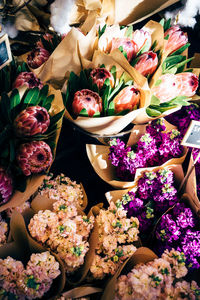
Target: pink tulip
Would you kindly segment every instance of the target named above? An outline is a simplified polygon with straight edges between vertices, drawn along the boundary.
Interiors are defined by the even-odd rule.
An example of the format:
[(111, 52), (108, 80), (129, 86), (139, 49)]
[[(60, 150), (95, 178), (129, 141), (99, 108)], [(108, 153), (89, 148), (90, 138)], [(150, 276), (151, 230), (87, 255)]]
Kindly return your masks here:
[(28, 107), (19, 114), (16, 118), (14, 122), (14, 126), (17, 134), (21, 136), (33, 136), (37, 134), (42, 134), (46, 132), (50, 124), (50, 119), (49, 115), (47, 111), (44, 107), (36, 106), (32, 106)]
[(176, 74), (176, 79), (178, 80), (179, 94), (182, 95), (189, 97), (193, 96), (195, 94), (198, 87), (199, 82), (198, 81), (198, 76), (190, 72), (186, 72), (182, 73)]
[(91, 77), (94, 84), (98, 84), (97, 85), (100, 90), (103, 86), (106, 79), (108, 78), (110, 82), (111, 87), (115, 86), (114, 85), (114, 79), (112, 75), (107, 69), (103, 68), (97, 68), (93, 69), (90, 73), (90, 77)]
[(170, 52), (168, 53), (170, 54), (174, 52), (183, 46), (188, 42), (188, 39), (184, 32), (182, 31), (178, 25), (174, 25), (167, 30), (164, 35), (165, 37), (169, 36), (167, 42), (167, 44), (165, 50)]
[(153, 74), (155, 71), (157, 67), (158, 63), (158, 59), (157, 54), (151, 51), (143, 53), (141, 56), (140, 55), (137, 62), (134, 66), (134, 68), (138, 70), (143, 76), (147, 76)]
[(122, 46), (124, 51), (127, 53), (127, 60), (130, 62), (137, 53), (138, 49), (138, 47), (134, 41), (129, 38), (113, 38), (112, 41), (112, 46), (111, 51), (114, 51), (112, 50), (117, 49)]
[(42, 141), (34, 141), (20, 145), (20, 147), (17, 153), (17, 161), (19, 166), (25, 175), (28, 176), (32, 174), (39, 173), (48, 169), (52, 163), (53, 160), (52, 155), (51, 149), (48, 144)]
[(13, 89), (15, 88), (19, 88), (21, 86), (25, 85), (29, 88), (39, 87), (37, 88), (41, 89), (43, 86), (43, 84), (36, 76), (33, 72), (21, 72), (17, 77), (13, 85)]
[(122, 111), (127, 110), (131, 111), (137, 108), (140, 98), (140, 93), (138, 89), (133, 85), (131, 86), (125, 87), (125, 88), (121, 90), (117, 96), (115, 97), (113, 101), (115, 106), (115, 113), (118, 113)]
[(97, 93), (87, 89), (83, 89), (79, 91), (78, 91), (75, 93), (72, 105), (72, 108), (75, 115), (78, 116), (83, 108), (85, 108), (87, 112), (89, 117), (93, 117), (93, 115), (97, 112), (101, 113), (102, 109), (102, 101), (101, 97)]
[(13, 192), (13, 185), (11, 177), (8, 174), (5, 170), (4, 168), (0, 167), (0, 205), (1, 205), (7, 202), (10, 198)]

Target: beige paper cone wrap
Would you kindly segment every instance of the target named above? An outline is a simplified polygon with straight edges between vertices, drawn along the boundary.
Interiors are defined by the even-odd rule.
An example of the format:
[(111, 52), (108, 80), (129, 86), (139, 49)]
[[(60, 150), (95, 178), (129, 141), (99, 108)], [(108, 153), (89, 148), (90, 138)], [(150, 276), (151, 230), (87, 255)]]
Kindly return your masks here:
[[(48, 250), (37, 243), (31, 238), (29, 236), (22, 215), (17, 212), (14, 212), (11, 217), (10, 226), (11, 233), (14, 241), (11, 243), (6, 244), (0, 248), (0, 257), (3, 258), (10, 256), (15, 259), (21, 260), (25, 266), (30, 257), (31, 253), (40, 253)], [(48, 295), (48, 299), (55, 299), (55, 296), (62, 292), (65, 285), (65, 274), (63, 264), (57, 256), (51, 252), (51, 254), (55, 256), (56, 260), (59, 262), (59, 266), (61, 273), (57, 279), (55, 279), (50, 290), (47, 295)], [(41, 299), (46, 299), (45, 296)]]
[(103, 289), (91, 286), (81, 286), (76, 288), (75, 288), (64, 293), (60, 296), (64, 297), (64, 299), (76, 299), (82, 297), (86, 297), (97, 293), (101, 293)]
[[(15, 191), (13, 195), (9, 201), (3, 205), (0, 206), (0, 212), (1, 212), (8, 208), (13, 208), (20, 205), (30, 198), (37, 190), (41, 184), (42, 184), (45, 177), (45, 175), (41, 175), (37, 174), (38, 175), (33, 175), (27, 178), (27, 184), (26, 189), (23, 193), (19, 191)], [(49, 89), (49, 95), (52, 94), (55, 96), (54, 100), (53, 100), (50, 112), (51, 117), (52, 116), (57, 113), (63, 110), (64, 109), (61, 92), (57, 90), (50, 86)], [(55, 134), (55, 145), (58, 145), (57, 144), (59, 137), (62, 124), (62, 118), (58, 121), (57, 126), (57, 130)], [(22, 87), (21, 91), (22, 95), (25, 91), (24, 87)], [(55, 157), (56, 151), (56, 146), (52, 155)]]
[(158, 258), (156, 254), (148, 248), (144, 247), (139, 247), (141, 248), (137, 249), (135, 253), (123, 263), (123, 264), (118, 270), (112, 278), (107, 285), (105, 289), (102, 297), (101, 300), (113, 300), (115, 296), (115, 288), (116, 282), (118, 278), (120, 275), (129, 273), (137, 264), (144, 264), (154, 260), (154, 259)]
[[(135, 181), (124, 181), (117, 179), (115, 169), (116, 171), (116, 167), (112, 165), (110, 160), (108, 159), (109, 151), (109, 146), (86, 144), (86, 150), (89, 160), (95, 171), (99, 176), (103, 180), (109, 184), (113, 187), (119, 189), (126, 189), (134, 186)], [(132, 146), (136, 144), (144, 133), (146, 132), (146, 125), (136, 125), (133, 129), (131, 134), (127, 143), (128, 146)], [(187, 154), (187, 149), (185, 146), (181, 157), (177, 158), (173, 158), (165, 162), (161, 167), (163, 167), (178, 164), (182, 164)], [(165, 121), (166, 131), (177, 128)], [(137, 169), (136, 174), (140, 170), (141, 169)], [(148, 168), (151, 169), (153, 168)]]

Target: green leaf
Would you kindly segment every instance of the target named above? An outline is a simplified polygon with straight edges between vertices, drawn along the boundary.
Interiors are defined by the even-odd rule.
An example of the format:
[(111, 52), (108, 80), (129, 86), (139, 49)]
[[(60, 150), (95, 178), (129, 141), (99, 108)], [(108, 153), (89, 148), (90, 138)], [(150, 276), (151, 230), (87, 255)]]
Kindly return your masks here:
[(146, 113), (151, 117), (157, 117), (161, 115), (160, 111), (159, 111), (155, 109), (151, 108), (151, 106), (150, 106), (146, 108)]
[(151, 41), (149, 40), (147, 40), (144, 45), (137, 54), (137, 56), (139, 56), (145, 52), (146, 52), (150, 49), (151, 45)]
[(84, 108), (80, 111), (79, 116), (88, 117), (89, 117), (88, 114), (87, 110)]
[(56, 114), (50, 118), (50, 123), (51, 125), (57, 123), (62, 117), (64, 113), (65, 109), (63, 109), (63, 110)]
[(151, 105), (159, 105), (160, 103), (159, 97), (158, 99), (157, 97), (153, 95), (151, 98)]
[(43, 107), (47, 109), (48, 112), (51, 107), (52, 101), (53, 101), (55, 96), (54, 95), (50, 95), (45, 99), (43, 100), (42, 105)]
[(158, 79), (155, 84), (155, 86), (159, 86), (162, 82), (162, 80)]
[(169, 19), (165, 21), (164, 27), (164, 31), (168, 30), (171, 26), (171, 18), (169, 18)]
[(166, 19), (162, 18), (159, 23), (164, 27), (165, 21), (165, 20)]
[(127, 60), (127, 55), (126, 51), (123, 50), (123, 46), (121, 46), (118, 48), (120, 51), (125, 57)]
[(169, 38), (169, 34), (168, 34), (163, 38), (166, 40), (170, 39)]
[(186, 44), (171, 54), (170, 56), (179, 55), (180, 54), (186, 49), (190, 46), (190, 43), (186, 43)]
[(1, 113), (3, 120), (7, 121), (5, 122), (9, 122), (11, 121), (10, 110), (10, 100), (8, 96), (4, 91), (1, 95), (1, 99), (0, 103)]
[(100, 27), (99, 25), (98, 34), (99, 38), (102, 36), (106, 29), (107, 25), (105, 24), (102, 28), (101, 30)]
[(11, 110), (16, 107), (16, 106), (20, 104), (21, 101), (18, 89), (14, 89), (11, 94), (10, 99), (10, 110)]
[(48, 85), (44, 85), (40, 91), (39, 90), (38, 103), (39, 104), (42, 106), (43, 106), (42, 104), (43, 102), (46, 98), (48, 94), (49, 88), (49, 86)]
[(186, 101), (188, 101), (192, 99), (186, 96), (178, 96), (176, 97), (171, 100), (165, 103), (168, 103), (170, 105), (181, 105), (183, 106), (190, 105), (190, 103)]
[(0, 145), (2, 145), (6, 140), (10, 140), (9, 139), (12, 135), (11, 125), (9, 124), (7, 125), (6, 125), (2, 131), (0, 133)]
[(129, 26), (127, 30), (126, 31), (125, 36), (129, 38), (132, 38), (133, 30), (133, 26)]
[(36, 102), (37, 104), (39, 93), (39, 88), (37, 87), (32, 88), (34, 89), (28, 89), (28, 92), (26, 92), (25, 97), (25, 99), (23, 96), (23, 103), (26, 104), (28, 105), (26, 106), (35, 105)]
[(94, 112), (96, 113), (92, 116), (95, 117), (100, 117), (100, 112), (96, 111), (98, 112)]
[(110, 71), (113, 76), (115, 82), (116, 80), (116, 66), (112, 66), (112, 67)]
[(111, 116), (115, 114), (115, 106), (114, 101), (112, 101), (109, 103), (108, 112), (108, 116)]

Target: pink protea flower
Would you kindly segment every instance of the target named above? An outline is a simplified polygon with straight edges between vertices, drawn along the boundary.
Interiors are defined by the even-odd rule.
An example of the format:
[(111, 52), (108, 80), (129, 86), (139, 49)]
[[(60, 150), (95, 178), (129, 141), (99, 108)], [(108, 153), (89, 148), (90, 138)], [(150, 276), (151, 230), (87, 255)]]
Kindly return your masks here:
[(115, 113), (118, 113), (122, 111), (127, 110), (131, 111), (135, 109), (137, 106), (139, 102), (140, 98), (140, 93), (138, 89), (133, 85), (131, 86), (125, 87), (125, 88), (121, 90), (117, 96), (115, 97), (113, 101), (115, 105)]
[(51, 150), (48, 144), (43, 141), (34, 141), (20, 145), (19, 149), (17, 153), (17, 159), (19, 167), (20, 167), (25, 175), (28, 176), (35, 173), (39, 173), (48, 169), (52, 163), (53, 159)]
[(152, 94), (158, 98), (160, 98), (159, 99), (161, 103), (166, 102), (180, 95), (178, 80), (177, 81), (176, 75), (172, 74), (163, 74), (159, 79), (160, 83), (152, 88)]
[(13, 186), (11, 177), (8, 174), (1, 166), (0, 169), (0, 205), (6, 203), (10, 198), (13, 192)]
[(27, 57), (27, 62), (30, 67), (34, 69), (38, 68), (39, 67), (46, 61), (47, 61), (50, 55), (50, 53), (45, 49), (40, 47), (39, 49), (39, 47), (35, 49), (31, 51), (31, 52)]
[(97, 112), (101, 113), (102, 109), (102, 100), (98, 93), (92, 91), (88, 89), (83, 89), (79, 91), (78, 91), (74, 94), (74, 98), (73, 100), (72, 107), (74, 114), (78, 116), (82, 109), (85, 108), (87, 112), (89, 117), (93, 117), (93, 115)]
[(90, 73), (90, 77), (91, 77), (94, 84), (98, 84), (97, 85), (100, 90), (102, 88), (104, 83), (107, 78), (109, 79), (111, 87), (115, 86), (114, 85), (114, 79), (111, 73), (105, 68), (97, 68), (93, 69)]
[(14, 122), (14, 126), (17, 134), (21, 136), (33, 136), (37, 134), (42, 134), (47, 131), (48, 128), (50, 123), (50, 119), (49, 115), (47, 111), (44, 107), (36, 106), (31, 106), (29, 107), (28, 107), (19, 114), (16, 118)]
[(121, 45), (123, 48), (123, 52), (124, 50), (127, 54), (127, 60), (130, 62), (137, 53), (138, 49), (138, 47), (134, 41), (129, 38), (125, 38), (125, 37), (123, 38), (113, 38), (112, 40), (112, 44), (111, 51), (115, 50), (113, 49), (118, 49)]
[(150, 33), (142, 29), (138, 29), (133, 32), (133, 34), (132, 39), (137, 46), (138, 47), (137, 52), (141, 50), (142, 47), (147, 46), (146, 51), (150, 51), (149, 50), (151, 46), (151, 37)]
[(178, 25), (175, 25), (171, 27), (165, 32), (164, 37), (165, 37), (169, 36), (167, 42), (167, 44), (165, 48), (166, 51), (169, 51), (169, 55), (170, 54), (174, 52), (183, 46), (188, 42), (188, 39), (184, 32), (182, 31)]
[(142, 54), (139, 58), (137, 62), (134, 66), (134, 68), (138, 70), (143, 76), (147, 76), (153, 74), (155, 71), (157, 67), (158, 63), (158, 59), (157, 54), (152, 51), (150, 51)]
[(13, 85), (13, 89), (15, 88), (19, 88), (20, 86), (25, 85), (29, 88), (39, 87), (37, 88), (41, 89), (43, 86), (43, 84), (36, 76), (33, 72), (21, 72), (17, 77)]
[[(53, 35), (48, 33), (47, 33), (42, 36), (46, 41), (51, 42), (53, 38)], [(39, 49), (40, 47), (45, 49), (45, 48), (43, 44), (41, 38), (36, 44)]]
[(178, 81), (179, 90), (179, 94), (182, 95), (190, 97), (194, 95), (198, 87), (199, 82), (198, 80), (198, 76), (190, 72), (186, 72), (182, 73), (176, 74), (176, 78)]

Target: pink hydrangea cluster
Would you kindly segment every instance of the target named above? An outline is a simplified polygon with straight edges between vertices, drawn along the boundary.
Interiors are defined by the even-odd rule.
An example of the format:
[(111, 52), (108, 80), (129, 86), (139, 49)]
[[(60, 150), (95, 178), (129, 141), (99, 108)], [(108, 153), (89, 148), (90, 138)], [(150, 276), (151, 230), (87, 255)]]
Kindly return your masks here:
[(138, 219), (133, 217), (129, 218), (126, 217), (127, 212), (121, 207), (117, 207), (112, 201), (107, 210), (101, 208), (99, 215), (95, 218), (98, 225), (98, 244), (95, 251), (95, 256), (91, 266), (90, 271), (95, 279), (101, 279), (108, 275), (114, 275), (120, 264), (129, 257), (136, 251), (136, 247), (132, 244), (137, 241), (138, 241), (139, 225)]
[(1, 213), (0, 216), (0, 247), (4, 244), (5, 244), (7, 240), (8, 226), (7, 222), (2, 218)]
[(127, 300), (138, 299), (142, 300), (163, 299), (192, 299), (194, 300), (199, 299), (200, 289), (196, 282), (192, 281), (191, 284), (182, 279), (187, 273), (187, 269), (185, 266), (185, 259), (184, 254), (179, 252), (173, 249), (169, 252), (167, 249), (163, 254), (162, 257), (154, 260), (145, 264), (139, 264), (134, 267), (131, 272), (126, 275), (123, 275), (118, 278), (115, 288), (115, 300)]
[(53, 174), (48, 175), (50, 176), (46, 176), (46, 178), (44, 181), (43, 185), (40, 187), (39, 192), (40, 195), (44, 195), (50, 198), (51, 199), (58, 200), (63, 199), (69, 201), (67, 202), (75, 204), (78, 208), (78, 206), (82, 206), (84, 197), (83, 190), (80, 184), (77, 184), (76, 181), (72, 181), (69, 177), (67, 177), (63, 174), (58, 175), (57, 177), (53, 178)]
[[(28, 227), (31, 235), (39, 242), (43, 243), (53, 251), (57, 253), (64, 263), (66, 272), (70, 273), (73, 272), (81, 266), (84, 262), (85, 256), (89, 249), (88, 239), (94, 223), (94, 218), (92, 215), (89, 219), (87, 216), (78, 214), (78, 209), (75, 202), (70, 202), (67, 197), (66, 198), (62, 197), (54, 202), (52, 211), (48, 210), (42, 211), (41, 209), (30, 221)], [(66, 190), (64, 194), (66, 197)]]
[(173, 129), (170, 131), (166, 132), (166, 127), (163, 119), (159, 119), (151, 122), (146, 128), (146, 133), (142, 135), (137, 144), (131, 147), (129, 146), (127, 147), (124, 142), (119, 139), (112, 139), (110, 142), (110, 150), (108, 158), (111, 162), (116, 168), (116, 174), (119, 179), (124, 180), (133, 180), (137, 169), (138, 168), (157, 166), (161, 165), (170, 159), (181, 156), (183, 152), (183, 146), (181, 146), (181, 142), (182, 138), (179, 131)]
[(43, 297), (46, 292), (48, 292), (52, 285), (54, 279), (60, 275), (59, 264), (51, 254), (47, 250), (47, 252), (32, 254), (25, 268), (22, 262), (16, 260), (9, 256), (5, 259), (0, 259), (0, 291), (4, 298), (8, 297), (8, 299), (39, 299)]

